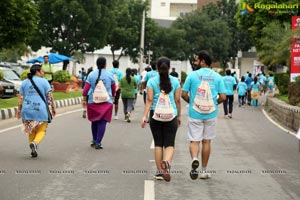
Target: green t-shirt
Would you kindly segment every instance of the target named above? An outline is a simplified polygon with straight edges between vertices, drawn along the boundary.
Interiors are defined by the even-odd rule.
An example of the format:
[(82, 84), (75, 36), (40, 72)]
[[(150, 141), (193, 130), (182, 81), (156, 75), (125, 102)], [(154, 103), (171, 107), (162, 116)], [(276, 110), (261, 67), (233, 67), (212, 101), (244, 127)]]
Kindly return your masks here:
[[(53, 72), (51, 64), (50, 63), (44, 64), (46, 63), (42, 64), (42, 68), (44, 71), (48, 71)], [(53, 79), (52, 75), (53, 76), (54, 75), (48, 74), (44, 74), (44, 78), (48, 80), (48, 81)]]
[(119, 83), (119, 87), (121, 88), (121, 97), (124, 98), (135, 98), (135, 89), (137, 85), (134, 77), (131, 77), (131, 81), (129, 85), (126, 79), (126, 76), (122, 78)]

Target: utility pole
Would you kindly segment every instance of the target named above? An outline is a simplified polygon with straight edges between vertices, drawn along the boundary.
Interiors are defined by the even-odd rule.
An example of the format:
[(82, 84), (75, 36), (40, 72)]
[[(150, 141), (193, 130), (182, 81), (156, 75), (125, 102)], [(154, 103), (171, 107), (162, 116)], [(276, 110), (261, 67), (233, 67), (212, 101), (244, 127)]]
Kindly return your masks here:
[(144, 45), (145, 29), (145, 11), (144, 9), (143, 14), (141, 27), (141, 31), (140, 46), (140, 55), (139, 66), (138, 73), (140, 73), (143, 67), (144, 53)]

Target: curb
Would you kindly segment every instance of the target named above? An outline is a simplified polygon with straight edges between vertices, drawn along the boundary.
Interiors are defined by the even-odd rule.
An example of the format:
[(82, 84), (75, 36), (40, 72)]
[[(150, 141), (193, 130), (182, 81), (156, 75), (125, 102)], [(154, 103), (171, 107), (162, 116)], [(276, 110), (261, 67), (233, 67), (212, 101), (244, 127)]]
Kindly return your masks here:
[[(72, 98), (60, 100), (55, 100), (55, 104), (56, 108), (59, 108), (69, 106), (80, 104), (82, 99), (81, 97), (75, 97), (77, 98)], [(17, 111), (17, 107), (14, 107), (12, 108), (1, 109), (0, 112), (0, 120), (3, 120), (12, 118), (16, 116)]]

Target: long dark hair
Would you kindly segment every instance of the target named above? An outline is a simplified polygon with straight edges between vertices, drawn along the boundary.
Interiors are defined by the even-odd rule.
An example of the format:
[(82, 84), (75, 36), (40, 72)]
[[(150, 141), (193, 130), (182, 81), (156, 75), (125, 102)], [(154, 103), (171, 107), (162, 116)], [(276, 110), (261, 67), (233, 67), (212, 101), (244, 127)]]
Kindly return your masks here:
[(99, 57), (96, 62), (98, 69), (103, 69), (105, 67), (106, 63), (106, 58), (102, 57)]
[(127, 68), (126, 71), (126, 79), (129, 85), (131, 82), (131, 78), (132, 70), (129, 68)]
[(27, 74), (27, 78), (29, 79), (33, 79), (32, 78), (35, 74), (41, 70), (42, 66), (38, 64), (35, 64), (31, 66), (30, 69), (30, 73)]
[(163, 90), (167, 95), (172, 89), (171, 82), (169, 76), (170, 63), (170, 59), (166, 57), (160, 57), (157, 62), (158, 71), (160, 78), (160, 85), (159, 85), (161, 90)]
[(255, 85), (256, 84), (258, 80), (257, 76), (255, 76), (254, 81)]

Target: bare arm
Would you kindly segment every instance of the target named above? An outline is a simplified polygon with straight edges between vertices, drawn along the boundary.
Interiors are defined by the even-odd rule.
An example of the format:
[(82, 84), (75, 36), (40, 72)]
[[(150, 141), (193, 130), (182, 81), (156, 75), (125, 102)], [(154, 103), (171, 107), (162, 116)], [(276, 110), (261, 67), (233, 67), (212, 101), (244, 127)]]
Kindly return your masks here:
[(188, 92), (184, 91), (182, 91), (181, 96), (188, 104), (189, 102), (189, 97)]
[(226, 99), (226, 93), (221, 93), (220, 95), (219, 93), (219, 98), (217, 100), (218, 104), (219, 104), (225, 101)]
[(154, 94), (153, 93), (153, 89), (148, 87), (147, 88), (147, 94), (146, 105), (145, 105), (143, 117), (141, 123), (141, 127), (144, 128), (146, 126), (148, 113), (149, 113), (151, 106), (153, 102), (153, 98)]
[(181, 122), (181, 102), (180, 100), (181, 88), (178, 88), (175, 92), (175, 97), (174, 95), (175, 99), (175, 103), (178, 111), (178, 117), (177, 115), (178, 121), (178, 126), (180, 126)]

